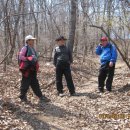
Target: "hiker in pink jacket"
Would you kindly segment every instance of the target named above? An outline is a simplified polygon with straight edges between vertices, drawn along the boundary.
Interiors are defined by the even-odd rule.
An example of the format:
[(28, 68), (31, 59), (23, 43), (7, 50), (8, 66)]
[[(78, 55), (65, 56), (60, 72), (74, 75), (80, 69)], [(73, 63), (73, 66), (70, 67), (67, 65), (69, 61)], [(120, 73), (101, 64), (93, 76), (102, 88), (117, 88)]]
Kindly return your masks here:
[(37, 73), (39, 66), (38, 61), (38, 57), (36, 52), (33, 46), (34, 46), (34, 41), (36, 38), (32, 37), (34, 36), (29, 35), (25, 37), (25, 40), (26, 44), (21, 50), (19, 54), (19, 68), (22, 74), (22, 78), (20, 90), (20, 97), (21, 101), (25, 101), (26, 103), (27, 99), (27, 95), (26, 95), (30, 85), (32, 89), (35, 94), (39, 99), (40, 101), (44, 101), (46, 102), (50, 101), (47, 97), (43, 96), (43, 95), (40, 89), (39, 83), (37, 77)]

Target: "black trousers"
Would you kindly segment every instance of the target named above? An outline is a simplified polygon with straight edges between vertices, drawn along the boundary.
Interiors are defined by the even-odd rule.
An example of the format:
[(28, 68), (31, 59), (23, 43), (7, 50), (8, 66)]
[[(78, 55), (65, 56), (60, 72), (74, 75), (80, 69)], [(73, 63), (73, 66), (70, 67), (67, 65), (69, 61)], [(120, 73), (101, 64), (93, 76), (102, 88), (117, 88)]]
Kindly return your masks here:
[(67, 86), (69, 90), (70, 94), (76, 93), (75, 92), (75, 88), (73, 82), (71, 73), (70, 64), (68, 63), (58, 63), (56, 66), (56, 85), (58, 93), (63, 93), (63, 89), (62, 78), (64, 74), (67, 84)]
[(29, 88), (30, 85), (32, 89), (36, 96), (40, 97), (38, 98), (42, 97), (42, 93), (40, 89), (39, 83), (37, 77), (37, 72), (35, 71), (33, 72), (31, 72), (28, 77), (26, 77), (22, 75), (21, 85), (20, 90), (20, 97), (21, 99), (26, 98), (26, 95)]
[(103, 65), (101, 65), (99, 72), (98, 81), (98, 85), (99, 91), (104, 91), (104, 83), (106, 79), (106, 89), (109, 91), (111, 91), (112, 87), (112, 85), (114, 74), (115, 68), (115, 64), (111, 67), (109, 67), (109, 62)]

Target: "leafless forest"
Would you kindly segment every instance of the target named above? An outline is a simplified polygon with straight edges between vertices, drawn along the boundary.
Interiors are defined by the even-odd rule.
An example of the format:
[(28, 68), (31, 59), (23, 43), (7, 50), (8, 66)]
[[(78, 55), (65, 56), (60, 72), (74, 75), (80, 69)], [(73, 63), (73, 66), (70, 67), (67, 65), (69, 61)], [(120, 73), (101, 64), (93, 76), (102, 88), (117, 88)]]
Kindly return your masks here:
[[(129, 54), (130, 46), (130, 0), (0, 0), (0, 129), (3, 130), (60, 130), (117, 130), (130, 130), (130, 105), (129, 107), (130, 99), (130, 79), (129, 81), (130, 75), (129, 71), (130, 67), (130, 52)], [(38, 105), (38, 101), (35, 95), (33, 95), (32, 90), (30, 90), (28, 96), (30, 100), (30, 104), (21, 104), (18, 99), (21, 74), (19, 71), (17, 60), (17, 55), (19, 51), (25, 44), (24, 37), (30, 34), (37, 38), (35, 47), (39, 55), (40, 68), (40, 72), (38, 75), (39, 80), (43, 93), (51, 99), (51, 103), (40, 106)], [(69, 48), (70, 48), (73, 55), (74, 61), (72, 68), (72, 72), (76, 90), (80, 95), (77, 97), (70, 97), (66, 96), (62, 98), (57, 97), (55, 85), (55, 74), (52, 63), (53, 51), (56, 44), (55, 40), (59, 35), (63, 35), (68, 39), (66, 43)], [(98, 58), (95, 54), (95, 47), (99, 44), (101, 36), (107, 35), (109, 39), (117, 47), (118, 53), (118, 58), (113, 86), (113, 93), (106, 93), (102, 95), (97, 94), (97, 79), (99, 64)], [(114, 117), (101, 118), (99, 114), (117, 115)], [(125, 117), (119, 117), (120, 114), (124, 115)], [(66, 87), (64, 88), (67, 94), (68, 93)], [(66, 86), (65, 81), (63, 86)]]

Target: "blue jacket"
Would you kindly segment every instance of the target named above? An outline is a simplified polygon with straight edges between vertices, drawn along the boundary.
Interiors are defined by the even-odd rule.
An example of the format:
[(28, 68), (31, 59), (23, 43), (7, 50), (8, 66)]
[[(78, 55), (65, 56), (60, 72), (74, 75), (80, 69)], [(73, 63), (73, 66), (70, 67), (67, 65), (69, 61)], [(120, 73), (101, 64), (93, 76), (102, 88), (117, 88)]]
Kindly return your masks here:
[(96, 48), (96, 54), (99, 55), (100, 55), (100, 59), (101, 65), (105, 64), (110, 61), (114, 63), (116, 62), (117, 58), (117, 51), (115, 45), (114, 45), (110, 43), (109, 43), (104, 47), (100, 45), (99, 44)]

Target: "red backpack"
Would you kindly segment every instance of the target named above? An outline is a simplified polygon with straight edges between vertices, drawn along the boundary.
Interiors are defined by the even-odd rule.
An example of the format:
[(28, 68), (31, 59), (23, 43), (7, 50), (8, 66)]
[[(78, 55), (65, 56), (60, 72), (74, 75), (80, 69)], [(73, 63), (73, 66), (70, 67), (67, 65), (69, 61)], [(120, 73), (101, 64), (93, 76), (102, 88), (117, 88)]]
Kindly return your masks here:
[[(23, 70), (27, 69), (28, 63), (28, 61), (24, 61), (20, 60), (20, 52), (18, 52), (18, 63), (20, 71), (21, 70)], [(26, 50), (25, 57), (27, 57), (28, 49), (28, 46), (24, 46), (27, 48)]]

